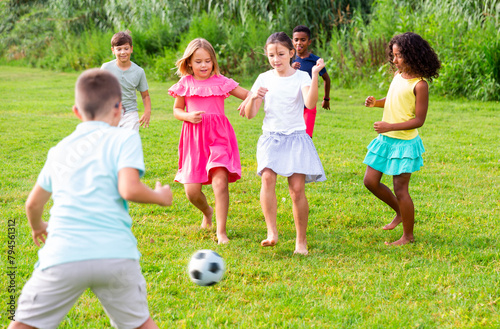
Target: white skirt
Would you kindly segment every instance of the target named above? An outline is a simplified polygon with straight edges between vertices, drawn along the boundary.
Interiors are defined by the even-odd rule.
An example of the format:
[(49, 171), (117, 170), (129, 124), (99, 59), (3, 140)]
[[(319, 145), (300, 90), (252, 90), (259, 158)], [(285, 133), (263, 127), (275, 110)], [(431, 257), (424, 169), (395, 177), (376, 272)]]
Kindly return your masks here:
[(304, 130), (294, 132), (288, 135), (276, 132), (265, 132), (260, 136), (257, 146), (257, 161), (258, 165), (257, 172), (260, 177), (263, 171), (267, 167), (279, 175), (289, 177), (296, 173), (299, 174), (305, 174), (305, 183), (324, 181), (326, 180), (325, 173), (317, 152), (310, 136)]

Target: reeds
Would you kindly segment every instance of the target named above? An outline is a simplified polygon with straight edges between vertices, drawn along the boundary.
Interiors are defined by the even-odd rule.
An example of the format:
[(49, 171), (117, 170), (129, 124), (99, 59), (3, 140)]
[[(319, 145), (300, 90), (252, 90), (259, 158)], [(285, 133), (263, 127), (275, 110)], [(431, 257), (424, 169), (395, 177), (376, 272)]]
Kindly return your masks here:
[(0, 61), (19, 60), (23, 63), (62, 70), (80, 70), (86, 67), (98, 66), (103, 61), (111, 59), (111, 55), (104, 45), (109, 44), (109, 35), (119, 30), (130, 29), (134, 39), (134, 61), (148, 70), (150, 75), (162, 80), (174, 78), (174, 63), (189, 40), (196, 37), (204, 37), (214, 44), (223, 74), (250, 80), (267, 67), (262, 48), (268, 35), (273, 32), (284, 31), (290, 35), (293, 28), (300, 24), (310, 26), (313, 42), (311, 50), (326, 60), (328, 71), (336, 87), (351, 87), (363, 82), (374, 81), (382, 86), (387, 83), (385, 45), (396, 34), (411, 31), (422, 35), (435, 49), (443, 64), (441, 75), (432, 86), (439, 93), (486, 100), (500, 100), (500, 4), (500, 0), (297, 0), (231, 0), (221, 1), (199, 0), (87, 0), (83, 2), (74, 0), (28, 1), (0, 2)]

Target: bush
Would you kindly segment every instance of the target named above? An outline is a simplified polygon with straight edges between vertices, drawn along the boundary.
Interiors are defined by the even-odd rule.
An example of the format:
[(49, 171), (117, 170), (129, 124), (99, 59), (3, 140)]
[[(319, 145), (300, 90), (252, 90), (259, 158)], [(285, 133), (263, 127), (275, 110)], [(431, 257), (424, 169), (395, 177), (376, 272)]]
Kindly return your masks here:
[(352, 87), (367, 82), (386, 88), (391, 78), (385, 55), (385, 45), (394, 35), (409, 31), (419, 34), (433, 46), (442, 62), (441, 76), (431, 86), (433, 91), (445, 95), (455, 95), (484, 100), (500, 100), (500, 0), (463, 1), (459, 0), (346, 0), (337, 1), (323, 0), (308, 1), (304, 0), (230, 0), (224, 1), (202, 0), (90, 0), (83, 2), (68, 0), (27, 0), (22, 1), (0, 2), (0, 55), (4, 62), (11, 61), (60, 70), (78, 70), (97, 66), (111, 58), (109, 40), (115, 31), (130, 29), (134, 40), (133, 61), (152, 72), (152, 76), (162, 80), (175, 78), (174, 64), (192, 38), (203, 37), (214, 46), (222, 73), (240, 79), (251, 79), (269, 67), (266, 60), (261, 56), (266, 38), (273, 32), (284, 31), (290, 35), (294, 26), (301, 24), (311, 27), (313, 42), (312, 50), (324, 59), (334, 87)]

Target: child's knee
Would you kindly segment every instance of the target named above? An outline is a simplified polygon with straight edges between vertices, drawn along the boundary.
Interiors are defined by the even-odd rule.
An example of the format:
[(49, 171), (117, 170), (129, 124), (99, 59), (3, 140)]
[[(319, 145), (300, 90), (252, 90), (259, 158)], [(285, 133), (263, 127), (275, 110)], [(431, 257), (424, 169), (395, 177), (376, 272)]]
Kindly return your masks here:
[(407, 188), (394, 186), (394, 193), (398, 200), (402, 200), (410, 197), (409, 193)]
[(272, 187), (275, 185), (276, 181), (276, 176), (271, 173), (265, 171), (262, 173), (261, 182), (262, 180), (262, 185), (266, 187)]
[(192, 188), (185, 188), (185, 194), (189, 201), (191, 201), (191, 202), (198, 199), (199, 198), (201, 194), (201, 190), (196, 189)]
[(378, 181), (370, 177), (366, 176), (365, 176), (363, 180), (364, 186), (369, 190), (374, 190), (378, 185)]
[(305, 189), (299, 186), (289, 186), (289, 193), (292, 200), (292, 202), (296, 203), (297, 202), (305, 198), (306, 198), (305, 191)]
[(212, 183), (212, 187), (215, 193), (224, 193), (228, 192), (228, 181), (226, 180), (213, 180)]

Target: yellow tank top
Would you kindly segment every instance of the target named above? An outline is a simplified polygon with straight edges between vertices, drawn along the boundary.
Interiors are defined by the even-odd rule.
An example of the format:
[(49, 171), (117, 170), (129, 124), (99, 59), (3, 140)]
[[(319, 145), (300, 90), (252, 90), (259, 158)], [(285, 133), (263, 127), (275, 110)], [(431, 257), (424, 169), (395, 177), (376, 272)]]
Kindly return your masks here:
[[(385, 102), (382, 121), (389, 123), (399, 123), (408, 121), (415, 118), (415, 108), (416, 98), (414, 93), (414, 89), (417, 83), (424, 79), (422, 78), (404, 79), (399, 72), (394, 78), (390, 86)], [(408, 140), (415, 138), (418, 134), (417, 129), (392, 131), (381, 134), (386, 136), (399, 139)]]

